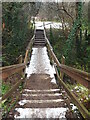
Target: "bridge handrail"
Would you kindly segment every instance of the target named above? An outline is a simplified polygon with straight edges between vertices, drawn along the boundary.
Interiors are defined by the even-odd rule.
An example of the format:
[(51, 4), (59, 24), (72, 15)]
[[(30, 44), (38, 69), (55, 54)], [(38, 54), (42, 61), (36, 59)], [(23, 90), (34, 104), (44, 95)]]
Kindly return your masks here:
[(0, 76), (3, 76), (0, 78), (5, 79), (12, 75), (13, 74), (18, 72), (25, 68), (26, 62), (28, 55), (29, 50), (31, 50), (31, 47), (33, 43), (34, 36), (33, 36), (29, 43), (27, 48), (26, 51), (24, 61), (24, 63), (21, 63), (8, 66), (2, 67), (0, 67)]
[[(10, 76), (18, 72), (23, 70), (24, 69), (25, 69), (27, 61), (27, 59), (29, 51), (31, 51), (31, 47), (32, 47), (34, 36), (33, 36), (28, 45), (26, 49), (25, 58), (24, 59), (24, 63), (21, 63), (8, 66), (2, 67), (0, 69), (0, 78), (4, 80), (8, 78)], [(2, 101), (10, 97), (14, 91), (18, 88), (21, 82), (23, 82), (24, 79), (20, 79), (7, 93), (2, 96)], [(21, 56), (17, 58), (20, 58), (21, 59), (22, 55), (19, 55)], [(23, 60), (19, 60), (21, 61)]]
[(4, 67), (0, 68), (0, 76), (3, 76), (1, 77), (4, 81), (6, 79), (13, 74), (18, 72), (25, 68), (25, 64), (23, 63), (19, 64), (18, 64)]
[[(70, 69), (73, 69), (73, 71), (77, 72), (83, 75), (86, 77), (88, 76), (90, 78), (90, 73), (84, 71), (81, 71), (81, 70), (75, 68), (73, 68), (66, 65), (60, 64), (60, 62), (58, 61), (58, 58), (57, 61), (58, 61), (59, 66), (66, 66), (69, 67)], [(45, 38), (49, 46), (50, 50), (52, 50), (52, 52), (54, 53), (53, 50), (52, 46), (51, 45), (47, 37), (46, 37), (46, 35), (45, 35)], [(56, 58), (55, 58), (56, 59)], [(89, 76), (88, 76), (89, 75)]]
[(66, 65), (60, 64), (60, 63), (57, 58), (55, 54), (54, 53), (49, 41), (46, 36), (45, 34), (45, 38), (47, 42), (47, 46), (50, 57), (51, 56), (55, 63), (54, 64), (54, 65), (56, 72), (57, 77), (59, 85), (62, 85), (66, 91), (73, 102), (78, 108), (83, 117), (87, 119), (90, 118), (90, 113), (85, 107), (78, 99), (74, 94), (63, 81), (60, 77), (59, 73), (58, 72), (57, 67), (59, 67), (61, 71), (69, 76), (83, 85), (89, 89), (90, 87), (90, 81), (89, 77), (90, 79), (90, 74), (86, 72), (78, 70), (78, 69), (73, 68)]
[(72, 101), (78, 108), (83, 117), (87, 119), (90, 118), (90, 111), (89, 113), (85, 106), (81, 103), (75, 95), (68, 87), (61, 79), (58, 72), (57, 68), (54, 64), (55, 68), (58, 81), (58, 84), (63, 86), (65, 90), (68, 94)]
[(24, 61), (25, 65), (27, 63), (27, 59), (29, 51), (31, 51), (33, 43), (33, 41), (35, 37), (35, 34), (30, 41), (26, 49), (26, 51)]
[(7, 93), (3, 95), (1, 100), (3, 101), (4, 100), (10, 97), (12, 94), (19, 86), (24, 80), (25, 79), (21, 79), (14, 85), (13, 86)]
[[(45, 37), (45, 38), (47, 42), (49, 53), (50, 51), (51, 55), (56, 63), (59, 68), (60, 66), (60, 70), (65, 73), (72, 78), (83, 85), (88, 88), (90, 88), (90, 73), (85, 72), (77, 69), (75, 68), (70, 67), (66, 65), (60, 64), (60, 63), (57, 58), (53, 51), (52, 46), (51, 46), (49, 41), (47, 37), (46, 38), (46, 34)], [(43, 33), (45, 34), (45, 32)]]

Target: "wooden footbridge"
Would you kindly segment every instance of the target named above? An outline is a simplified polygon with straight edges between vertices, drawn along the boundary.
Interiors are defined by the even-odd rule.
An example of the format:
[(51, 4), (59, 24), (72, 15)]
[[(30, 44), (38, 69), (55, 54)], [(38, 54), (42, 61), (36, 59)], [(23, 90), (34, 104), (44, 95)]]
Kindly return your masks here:
[[(70, 67), (66, 65), (65, 64), (65, 59), (66, 58), (62, 57), (62, 63), (60, 63), (53, 51), (53, 49), (49, 42), (49, 41), (46, 36), (45, 29), (44, 30), (36, 29), (33, 37), (30, 41), (26, 50), (24, 61), (21, 55), (19, 56), (18, 61), (19, 59), (19, 64), (17, 64), (0, 68), (0, 75), (2, 76), (2, 80), (5, 81), (11, 77), (15, 75), (15, 74), (20, 73), (21, 77), (13, 84), (7, 93), (2, 96), (1, 101), (2, 103), (7, 104), (6, 100), (7, 101), (9, 101), (8, 104), (8, 109), (5, 109), (7, 110), (3, 112), (3, 107), (2, 109), (3, 119), (12, 117), (19, 118), (18, 116), (21, 114), (21, 118), (37, 118), (41, 108), (44, 110), (39, 117), (44, 118), (47, 116), (45, 112), (45, 109), (48, 109), (48, 112), (50, 112), (50, 109), (48, 108), (53, 108), (57, 110), (58, 112), (57, 111), (58, 115), (61, 109), (62, 112), (64, 110), (59, 108), (66, 108), (68, 107), (71, 115), (70, 101), (75, 105), (76, 105), (83, 118), (88, 119), (90, 118), (90, 114), (88, 110), (86, 108), (78, 99), (74, 93), (68, 87), (64, 82), (63, 80), (63, 76), (66, 75), (73, 79), (70, 80), (74, 80), (86, 87), (88, 90), (89, 92), (90, 86), (90, 74), (86, 72)], [(47, 63), (45, 63), (45, 59), (42, 63), (43, 55), (40, 51), (46, 47), (50, 61), (53, 65), (55, 69), (56, 73), (55, 74), (56, 84), (51, 83), (51, 78), (47, 71), (47, 73), (45, 73), (43, 71), (44, 67), (47, 66)], [(37, 66), (35, 66), (37, 70), (37, 72), (30, 75), (29, 78), (26, 77), (28, 73), (27, 74), (25, 73), (27, 65), (29, 65), (29, 63), (32, 59), (33, 54), (36, 58), (36, 63), (35, 65), (39, 64), (39, 66)], [(33, 109), (34, 111), (34, 113), (36, 109), (38, 111), (33, 115), (32, 116), (30, 111), (27, 116), (27, 110), (23, 108), (27, 108), (29, 110), (28, 111)], [(55, 111), (52, 110), (52, 118), (64, 118), (59, 116), (54, 116), (55, 112)], [(37, 48), (35, 49), (39, 51), (37, 52), (32, 54), (33, 48)], [(40, 68), (42, 72), (40, 73), (38, 69), (38, 67)], [(75, 117), (72, 113), (71, 117), (72, 116), (71, 118)], [(42, 67), (44, 63), (45, 65), (46, 66)], [(68, 118), (68, 115), (65, 117)], [(20, 111), (21, 109), (22, 111), (22, 112)], [(17, 110), (18, 112), (15, 111)], [(60, 74), (59, 72), (60, 70)]]

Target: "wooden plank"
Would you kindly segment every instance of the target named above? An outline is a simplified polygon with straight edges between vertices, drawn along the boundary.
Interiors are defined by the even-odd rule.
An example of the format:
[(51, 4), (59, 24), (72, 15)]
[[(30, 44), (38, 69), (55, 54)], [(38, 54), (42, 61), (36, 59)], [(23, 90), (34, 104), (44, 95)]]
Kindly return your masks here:
[(18, 64), (4, 67), (0, 68), (0, 75), (3, 80), (6, 79), (13, 74), (18, 72), (25, 68), (25, 64), (23, 62), (22, 64)]
[(67, 69), (60, 68), (61, 72), (62, 71), (73, 79), (76, 80), (76, 81), (89, 89), (90, 87), (90, 81), (86, 81), (88, 80), (84, 78), (81, 77), (83, 76), (80, 76), (75, 73), (74, 73), (71, 71), (65, 70)]
[(10, 97), (13, 93), (19, 86), (23, 81), (25, 79), (20, 79), (8, 92), (4, 95), (2, 97), (2, 101)]
[(73, 72), (80, 75), (81, 76), (89, 81), (90, 81), (90, 73), (85, 72), (78, 69), (73, 68), (66, 65), (61, 64), (61, 68), (63, 68)]
[(78, 108), (83, 117), (87, 119), (90, 118), (90, 114), (87, 109), (82, 105), (84, 104), (81, 104), (77, 97), (72, 93), (65, 83), (61, 80), (56, 67), (55, 68), (56, 72), (58, 80), (59, 80), (59, 84), (62, 85), (65, 90), (68, 94), (72, 101)]

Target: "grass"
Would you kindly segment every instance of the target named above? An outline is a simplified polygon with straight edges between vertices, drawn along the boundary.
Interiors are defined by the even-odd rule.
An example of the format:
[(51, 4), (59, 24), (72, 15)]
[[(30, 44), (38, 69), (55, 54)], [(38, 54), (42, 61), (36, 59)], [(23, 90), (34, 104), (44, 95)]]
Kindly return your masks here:
[(1, 92), (2, 90), (2, 95), (3, 95), (11, 88), (9, 84), (2, 83)]

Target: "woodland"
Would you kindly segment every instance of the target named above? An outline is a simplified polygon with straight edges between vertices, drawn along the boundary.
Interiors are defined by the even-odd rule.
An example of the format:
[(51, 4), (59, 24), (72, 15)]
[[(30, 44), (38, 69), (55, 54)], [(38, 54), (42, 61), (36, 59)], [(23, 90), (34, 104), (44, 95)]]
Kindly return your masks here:
[[(31, 18), (37, 17), (42, 21), (48, 21), (61, 22), (62, 24), (62, 29), (58, 29), (52, 28), (50, 25), (50, 29), (47, 29), (47, 35), (53, 48), (55, 53), (59, 60), (61, 60), (61, 56), (64, 55), (66, 60), (66, 64), (85, 71), (89, 71), (90, 50), (90, 16), (89, 11), (90, 7), (90, 2), (86, 3), (81, 2), (73, 3), (60, 3), (50, 2), (43, 3), (39, 2), (23, 3), (18, 3), (12, 2), (14, 3), (8, 3), (8, 2), (2, 4), (2, 66), (6, 66), (17, 63), (17, 58), (22, 54), (24, 58), (25, 52), (25, 50), (30, 40), (33, 35), (34, 30), (33, 23), (31, 23)], [(65, 24), (67, 23), (68, 25)]]
[[(61, 25), (59, 29), (50, 25), (49, 29), (45, 28), (47, 37), (50, 42), (51, 45), (56, 56), (60, 62), (61, 64), (61, 59), (63, 55), (65, 58), (65, 65), (82, 70), (89, 73), (90, 64), (90, 12), (89, 14), (90, 8), (90, 2), (3, 2), (2, 5), (2, 67), (19, 64), (18, 63), (18, 59), (20, 55), (22, 55), (24, 59), (25, 55), (26, 49), (30, 41), (34, 34), (35, 26), (35, 20), (38, 19), (38, 21), (45, 22), (49, 21), (50, 22), (61, 23)], [(79, 94), (78, 95), (78, 99), (87, 107), (88, 111), (90, 111), (90, 106), (89, 108), (88, 104), (90, 101), (87, 88), (80, 84), (75, 81), (71, 83), (71, 78), (69, 78), (65, 73), (64, 78), (64, 80), (69, 88), (75, 92), (75, 90), (80, 91), (75, 93)], [(4, 95), (15, 83), (14, 82), (18, 81), (18, 77), (20, 80), (21, 76), (16, 75), (16, 76), (9, 78), (5, 81), (6, 83), (2, 82), (2, 93), (0, 94)], [(2, 107), (3, 107), (5, 111), (10, 111), (8, 106), (6, 110), (6, 106), (3, 102)], [(19, 87), (20, 91), (23, 87), (22, 83)], [(10, 81), (10, 85), (9, 83), (8, 81)], [(15, 96), (16, 98), (16, 93)]]

